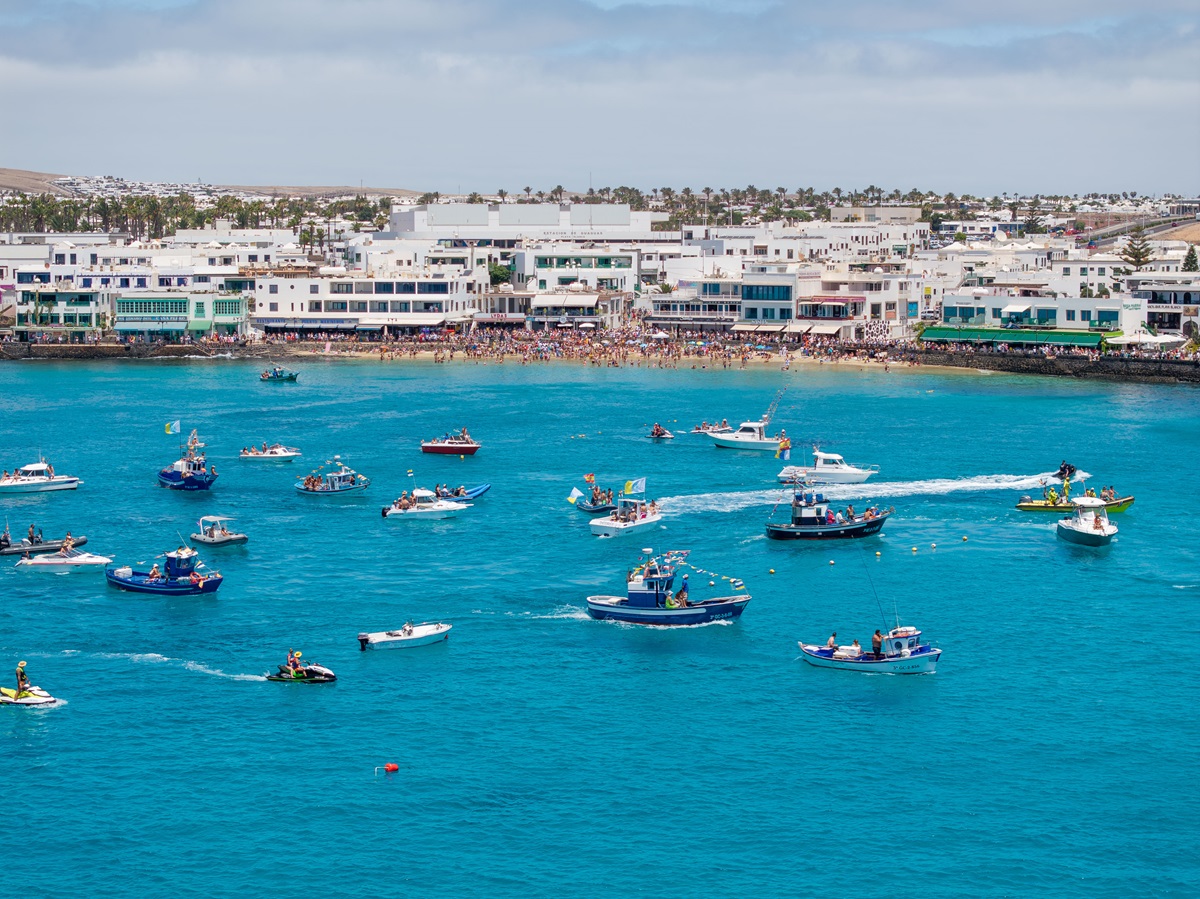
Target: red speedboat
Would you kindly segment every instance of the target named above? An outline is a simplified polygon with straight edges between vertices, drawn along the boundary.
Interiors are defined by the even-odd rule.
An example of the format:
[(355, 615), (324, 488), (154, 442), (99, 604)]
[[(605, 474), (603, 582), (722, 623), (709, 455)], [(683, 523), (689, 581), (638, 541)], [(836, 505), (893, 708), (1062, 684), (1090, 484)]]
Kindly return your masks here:
[(421, 448), (424, 453), (456, 455), (473, 455), (479, 450), (481, 445), (472, 439), (464, 430), (459, 434), (446, 436), (421, 442)]

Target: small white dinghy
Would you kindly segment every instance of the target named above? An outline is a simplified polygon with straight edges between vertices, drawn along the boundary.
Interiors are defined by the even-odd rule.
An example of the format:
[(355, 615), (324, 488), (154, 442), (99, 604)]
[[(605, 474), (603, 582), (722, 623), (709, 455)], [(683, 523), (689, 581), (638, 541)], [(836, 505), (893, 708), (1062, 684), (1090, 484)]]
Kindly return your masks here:
[(38, 686), (31, 686), (27, 689), (23, 690), (19, 694), (12, 688), (0, 688), (0, 704), (31, 706), (46, 706), (56, 704), (59, 700)]
[(225, 523), (233, 521), (233, 518), (218, 516), (203, 516), (198, 522), (199, 532), (191, 534), (191, 540), (213, 546), (237, 544), (243, 544), (248, 542), (248, 535), (231, 531), (226, 527)]
[(77, 550), (64, 548), (57, 553), (23, 557), (16, 563), (16, 567), (32, 569), (59, 571), (67, 571), (92, 566), (102, 566), (113, 562), (110, 558)]
[(370, 633), (359, 633), (358, 638), (361, 652), (370, 649), (390, 649), (407, 648), (446, 641), (452, 625), (440, 622), (426, 622), (418, 624), (408, 623), (398, 630)]

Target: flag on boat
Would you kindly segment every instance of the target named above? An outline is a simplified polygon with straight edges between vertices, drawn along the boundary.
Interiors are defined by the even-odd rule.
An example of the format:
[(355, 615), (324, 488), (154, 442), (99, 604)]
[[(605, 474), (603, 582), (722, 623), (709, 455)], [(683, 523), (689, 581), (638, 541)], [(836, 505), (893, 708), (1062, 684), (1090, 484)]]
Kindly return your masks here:
[(637, 493), (645, 493), (646, 479), (643, 477), (638, 479), (627, 481), (623, 492), (627, 495), (631, 495)]
[(573, 487), (567, 501), (572, 504), (575, 504), (578, 499), (583, 497), (584, 495), (577, 487)]
[(165, 424), (165, 434), (177, 434), (181, 432), (181, 420), (177, 420), (173, 422), (169, 422)]
[(585, 484), (586, 483), (590, 486), (594, 486), (595, 482), (595, 477), (594, 473), (588, 473), (584, 475)]

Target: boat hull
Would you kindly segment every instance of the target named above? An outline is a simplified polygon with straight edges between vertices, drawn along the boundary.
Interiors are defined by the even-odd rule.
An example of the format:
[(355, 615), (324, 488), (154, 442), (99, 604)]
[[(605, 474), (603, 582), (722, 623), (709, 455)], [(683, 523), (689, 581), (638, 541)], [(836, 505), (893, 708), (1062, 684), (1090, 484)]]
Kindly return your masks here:
[(758, 451), (778, 451), (779, 440), (737, 439), (734, 435), (716, 434), (709, 432), (708, 436), (712, 439), (716, 447)]
[(598, 505), (594, 505), (580, 501), (575, 502), (576, 508), (589, 514), (595, 514), (610, 513), (616, 510), (616, 504), (612, 503), (603, 503)]
[(244, 544), (248, 542), (248, 535), (242, 534), (232, 534), (224, 536), (212, 537), (202, 534), (194, 533), (190, 535), (193, 541), (211, 546), (234, 545)]
[[(34, 555), (59, 551), (63, 545), (63, 540), (52, 540), (34, 544), (23, 541), (0, 549), (0, 556), (11, 555), (23, 555), (27, 553)], [(86, 535), (73, 539), (73, 546), (78, 547), (87, 543)]]
[(605, 518), (591, 521), (589, 525), (592, 534), (603, 537), (612, 537), (619, 536), (639, 530), (658, 526), (661, 521), (661, 515), (656, 514), (633, 522), (620, 522)]
[(110, 558), (86, 553), (81, 553), (77, 555), (63, 557), (56, 555), (42, 555), (35, 558), (22, 559), (17, 562), (15, 566), (27, 570), (45, 570), (59, 572), (76, 570), (107, 565), (114, 561)]
[(422, 453), (449, 455), (474, 455), (480, 448), (480, 444), (466, 444), (458, 445), (454, 444), (432, 443), (422, 442), (421, 447)]
[(0, 494), (24, 494), (76, 489), (82, 482), (78, 477), (56, 477), (52, 480), (39, 480), (35, 482), (0, 483)]
[(333, 490), (325, 489), (319, 489), (315, 490), (304, 487), (302, 484), (297, 484), (293, 486), (299, 494), (325, 497), (346, 495), (364, 491), (370, 484), (357, 484), (353, 486)]
[(800, 526), (792, 524), (783, 524), (767, 523), (766, 534), (769, 538), (781, 540), (794, 540), (853, 539), (867, 537), (879, 533), (888, 517), (887, 512), (871, 520), (838, 525), (810, 526)]
[(865, 653), (855, 658), (834, 658), (831, 649), (800, 643), (799, 646), (806, 662), (817, 667), (863, 672), (889, 674), (921, 674), (934, 673), (942, 650), (938, 648), (923, 648), (907, 656), (884, 656), (880, 659), (875, 659), (871, 653)]
[(58, 700), (40, 687), (32, 686), (27, 690), (22, 690), (19, 695), (14, 688), (0, 688), (0, 704), (31, 706), (46, 706), (56, 704)]
[(452, 626), (447, 624), (425, 625), (413, 625), (413, 632), (407, 636), (402, 631), (380, 632), (359, 635), (360, 649), (364, 651), (369, 650), (386, 650), (410, 648), (447, 641)]
[(711, 600), (677, 609), (628, 607), (624, 598), (611, 596), (593, 596), (587, 598), (587, 614), (595, 620), (610, 620), (628, 623), (659, 626), (683, 626), (707, 623), (713, 621), (738, 619), (752, 597), (726, 598)]
[(1082, 531), (1071, 527), (1065, 526), (1060, 522), (1057, 527), (1057, 536), (1067, 542), (1077, 545), (1093, 547), (1109, 546), (1115, 534), (1115, 529), (1110, 533), (1090, 530)]
[(244, 461), (292, 462), (302, 454), (298, 453), (277, 453), (239, 454), (239, 458)]
[(464, 503), (447, 503), (446, 507), (434, 509), (418, 509), (400, 510), (389, 507), (383, 508), (383, 517), (387, 518), (436, 520), (456, 518), (463, 509), (470, 508), (470, 504)]
[(260, 375), (260, 381), (268, 383), (281, 383), (288, 382), (293, 383), (297, 381), (298, 377), (298, 373), (291, 373), (293, 374), (274, 376), (276, 375), (270, 375), (266, 376)]
[(777, 477), (781, 483), (790, 483), (801, 481), (813, 484), (856, 484), (866, 482), (868, 478), (877, 472), (868, 470), (848, 471), (832, 471), (813, 468), (793, 466), (782, 470)]
[(211, 474), (182, 476), (172, 469), (165, 469), (157, 475), (159, 486), (170, 489), (186, 491), (210, 490), (218, 476)]
[(452, 502), (459, 503), (466, 503), (486, 493), (490, 488), (490, 484), (484, 484), (466, 490), (465, 495), (455, 496), (443, 496), (441, 499)]
[[(1060, 502), (1052, 504), (1043, 500), (1035, 500), (1028, 502), (1021, 502), (1016, 505), (1016, 509), (1023, 511), (1040, 512), (1049, 512), (1061, 514), (1073, 512), (1074, 504), (1070, 502)], [(1105, 502), (1104, 506), (1108, 513), (1122, 512), (1127, 510), (1135, 500), (1134, 496), (1129, 496)]]
[(108, 584), (124, 591), (173, 596), (186, 596), (216, 593), (224, 578), (219, 574), (206, 577), (194, 584), (189, 578), (172, 579), (158, 578), (151, 580), (146, 572), (136, 572), (123, 576), (117, 575), (113, 569), (107, 569), (105, 573)]

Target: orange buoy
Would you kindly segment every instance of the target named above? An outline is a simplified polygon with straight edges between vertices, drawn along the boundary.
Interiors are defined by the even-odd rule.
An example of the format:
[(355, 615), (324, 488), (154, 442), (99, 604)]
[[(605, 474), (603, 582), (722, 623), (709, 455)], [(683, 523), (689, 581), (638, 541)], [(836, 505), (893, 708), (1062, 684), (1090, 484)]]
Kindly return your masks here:
[(395, 763), (386, 763), (383, 767), (386, 772), (390, 773), (394, 773), (399, 771), (399, 766)]

